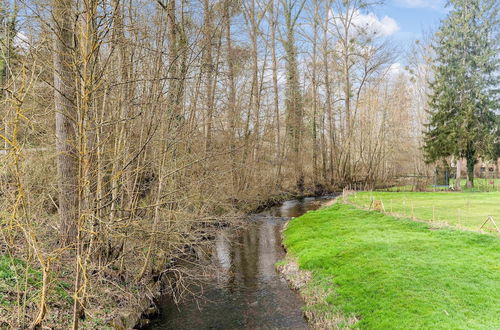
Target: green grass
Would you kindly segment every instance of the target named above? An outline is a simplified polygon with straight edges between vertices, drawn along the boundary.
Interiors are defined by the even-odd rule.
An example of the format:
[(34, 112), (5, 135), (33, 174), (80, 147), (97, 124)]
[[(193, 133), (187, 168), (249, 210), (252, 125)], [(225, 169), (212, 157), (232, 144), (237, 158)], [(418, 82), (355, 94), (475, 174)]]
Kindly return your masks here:
[[(416, 187), (413, 185), (406, 185), (402, 186), (397, 186), (381, 189), (377, 189), (378, 191), (399, 192), (411, 192), (416, 190)], [(448, 190), (451, 188), (448, 186), (439, 186), (427, 185), (424, 190), (427, 191), (441, 191)]]
[(310, 308), (325, 308), (325, 302), (333, 316), (338, 309), (346, 316), (355, 315), (361, 320), (354, 326), (364, 329), (500, 329), (500, 240), (493, 236), (470, 232), (449, 229), (431, 230), (427, 224), (399, 219), (376, 212), (358, 209), (350, 205), (336, 204), (329, 208), (307, 213), (291, 221), (286, 229), (284, 242), (290, 254), (297, 258), (301, 269), (312, 271), (313, 277), (309, 289), (324, 290), (325, 283), (335, 291)]
[(360, 192), (356, 194), (349, 196), (349, 202), (364, 207), (369, 207), (372, 199), (382, 200), (386, 212), (409, 217), (414, 217), (418, 219), (429, 221), (445, 222), (452, 225), (478, 230), (489, 215), (493, 216), (495, 220), (498, 219), (497, 224), (500, 225), (500, 192), (480, 192), (476, 193), (462, 192)]
[[(30, 269), (26, 275), (26, 265), (23, 261), (17, 259), (13, 259), (5, 254), (0, 257), (0, 305), (8, 306), (12, 304), (13, 302), (12, 298), (15, 297), (16, 285), (23, 285), (24, 280), (28, 280), (26, 284), (30, 287), (38, 288), (40, 285), (42, 280), (42, 276), (41, 272)], [(20, 279), (23, 279), (20, 284), (19, 281)], [(27, 275), (27, 279), (25, 279), (24, 276)]]
[[(500, 179), (496, 179), (474, 178), (474, 188), (466, 188), (466, 180), (464, 179), (461, 180), (461, 185), (462, 191), (469, 192), (496, 192), (500, 191)], [(401, 192), (409, 192), (416, 191), (415, 185), (403, 185), (401, 186), (395, 186), (381, 189), (377, 189), (378, 191)], [(426, 186), (424, 190), (429, 192), (434, 191), (441, 191), (450, 190), (454, 187), (455, 179), (450, 179), (448, 186), (442, 186), (430, 185)]]
[(409, 192), (414, 190), (414, 186), (412, 185), (405, 185), (403, 186), (397, 186), (391, 187), (384, 189), (379, 189), (382, 191), (399, 192)]
[[(461, 180), (460, 184), (463, 191), (475, 192), (480, 191), (500, 191), (500, 179), (491, 179), (479, 178), (475, 178), (474, 181), (474, 188), (466, 188), (466, 180), (464, 179)], [(455, 179), (450, 179), (450, 186), (454, 186), (455, 182)]]
[[(14, 304), (17, 297), (17, 287), (22, 291), (26, 285), (28, 292), (29, 301), (30, 300), (36, 299), (36, 295), (38, 294), (42, 284), (42, 271), (29, 267), (26, 273), (26, 263), (18, 259), (14, 259), (6, 255), (0, 255), (0, 306), (8, 307)], [(71, 289), (71, 285), (63, 281), (55, 281), (52, 285), (56, 295), (52, 297), (55, 301), (70, 303), (72, 302), (72, 298), (67, 291)]]

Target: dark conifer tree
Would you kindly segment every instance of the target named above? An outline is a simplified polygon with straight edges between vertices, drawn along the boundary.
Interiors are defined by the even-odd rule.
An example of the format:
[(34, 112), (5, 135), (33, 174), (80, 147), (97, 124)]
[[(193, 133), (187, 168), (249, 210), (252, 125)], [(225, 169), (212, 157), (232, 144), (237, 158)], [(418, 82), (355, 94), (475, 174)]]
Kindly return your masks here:
[(452, 8), (436, 35), (436, 42), (433, 47), (436, 53), (435, 74), (431, 87), (433, 92), (430, 99), (430, 118), (425, 135), (425, 152), (428, 163), (448, 156), (465, 157), (467, 161), (468, 187), (473, 187), (473, 168), (479, 157), (486, 158), (493, 155), (497, 125), (495, 119), (495, 113), (498, 108), (497, 98), (498, 88), (497, 68), (498, 60), (496, 38), (498, 26), (498, 7), (494, 0), (450, 0), (449, 4)]

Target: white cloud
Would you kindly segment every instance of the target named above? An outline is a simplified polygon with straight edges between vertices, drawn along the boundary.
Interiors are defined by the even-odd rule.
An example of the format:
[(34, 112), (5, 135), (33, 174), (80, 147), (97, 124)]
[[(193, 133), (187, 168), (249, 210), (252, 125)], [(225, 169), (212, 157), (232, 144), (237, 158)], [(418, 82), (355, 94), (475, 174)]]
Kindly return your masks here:
[(13, 41), (14, 47), (19, 48), (23, 50), (27, 50), (29, 47), (29, 40), (28, 36), (21, 31), (20, 32), (19, 30), (13, 39)]
[(412, 84), (416, 83), (409, 80), (411, 77), (406, 67), (402, 64), (398, 62), (395, 62), (388, 66), (386, 71), (385, 74), (388, 80), (394, 82), (399, 80), (400, 79), (404, 79), (408, 81), (408, 82)]
[(402, 67), (401, 63), (395, 63), (391, 64), (388, 70), (388, 74), (393, 77), (396, 77), (405, 72), (403, 67)]
[(443, 9), (445, 5), (446, 0), (395, 0), (395, 4), (401, 6), (411, 8), (420, 8), (439, 9)]
[(369, 32), (384, 36), (388, 36), (393, 34), (399, 30), (399, 27), (396, 21), (392, 18), (388, 16), (384, 16), (381, 20), (373, 13), (364, 14), (359, 12), (356, 12), (353, 18), (353, 22), (358, 28), (362, 28)]
[[(353, 13), (352, 22), (356, 29), (350, 32), (354, 35), (360, 33), (362, 30), (371, 34), (375, 34), (379, 36), (388, 36), (396, 33), (399, 29), (397, 22), (392, 18), (388, 16), (384, 16), (381, 20), (375, 14), (370, 12), (366, 14), (357, 11)], [(343, 24), (341, 19), (331, 11), (330, 14), (333, 18), (333, 24), (336, 24), (338, 26), (342, 26)]]

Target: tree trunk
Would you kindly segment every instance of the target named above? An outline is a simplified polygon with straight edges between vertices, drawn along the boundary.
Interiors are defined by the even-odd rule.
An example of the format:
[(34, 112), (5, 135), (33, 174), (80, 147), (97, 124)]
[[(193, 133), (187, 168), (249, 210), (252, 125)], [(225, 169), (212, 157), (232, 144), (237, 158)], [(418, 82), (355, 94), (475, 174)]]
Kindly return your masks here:
[(469, 188), (473, 188), (474, 186), (474, 169), (475, 161), (474, 157), (469, 157), (471, 156), (467, 157), (467, 180), (466, 187)]
[(166, 9), (168, 32), (169, 68), (169, 83), (167, 104), (169, 116), (169, 124), (178, 120), (179, 118), (180, 102), (177, 98), (179, 85), (179, 62), (178, 55), (179, 57), (178, 46), (178, 29), (176, 19), (176, 0), (170, 0), (167, 4)]
[(251, 0), (248, 14), (249, 24), (249, 35), (252, 46), (251, 57), (252, 55), (252, 81), (251, 86), (250, 101), (249, 103), (255, 117), (254, 127), (253, 150), (253, 161), (256, 161), (257, 149), (257, 141), (259, 140), (260, 128), (260, 115), (259, 111), (260, 106), (259, 77), (259, 64), (257, 40), (259, 26), (258, 26), (255, 0)]
[(295, 27), (297, 16), (300, 12), (293, 14), (293, 7), (296, 3), (284, 2), (284, 12), (286, 24), (286, 39), (283, 43), (286, 55), (286, 60), (287, 64), (286, 71), (286, 97), (285, 104), (287, 115), (287, 130), (291, 139), (291, 156), (289, 160), (294, 163), (294, 174), (297, 188), (301, 193), (304, 188), (304, 174), (303, 170), (301, 149), (302, 145), (303, 123), (302, 95), (300, 90), (299, 77), (295, 40)]
[[(322, 26), (323, 32), (322, 52), (323, 60), (324, 81), (325, 97), (325, 110), (328, 124), (328, 128), (329, 162), (329, 181), (330, 185), (334, 185), (334, 162), (333, 157), (336, 143), (335, 138), (335, 123), (333, 119), (333, 111), (332, 94), (329, 65), (332, 65), (329, 61), (329, 50), (328, 33), (329, 15), (327, 14)], [(327, 175), (325, 173), (325, 181)]]
[(55, 93), (54, 98), (56, 126), (56, 148), (58, 155), (57, 162), (58, 176), (60, 229), (62, 244), (68, 244), (74, 241), (77, 233), (78, 209), (78, 161), (77, 156), (75, 122), (77, 118), (77, 110), (75, 104), (75, 79), (72, 67), (73, 60), (72, 51), (74, 40), (73, 22), (74, 4), (73, 0), (53, 0), (53, 16), (55, 21), (54, 52), (53, 58), (54, 64), (54, 81)]
[(476, 163), (476, 154), (475, 150), (472, 145), (472, 142), (469, 142), (466, 149), (467, 169), (467, 185), (466, 183), (467, 188), (473, 188), (474, 184), (474, 167)]
[(318, 95), (317, 72), (317, 50), (318, 28), (317, 23), (319, 20), (319, 4), (317, 0), (314, 3), (313, 32), (313, 37), (312, 44), (313, 42), (312, 67), (312, 87), (313, 91), (312, 96), (313, 116), (312, 120), (313, 132), (313, 181), (314, 189), (318, 190), (320, 188), (319, 181), (318, 158), (319, 151), (318, 136)]
[(205, 81), (205, 105), (206, 111), (205, 130), (205, 148), (206, 152), (210, 151), (212, 140), (213, 103), (213, 69), (212, 46), (212, 35), (213, 31), (212, 24), (212, 9), (210, 8), (210, 4), (208, 0), (203, 0), (203, 7), (204, 20), (203, 25), (203, 37), (204, 39), (203, 44), (204, 46), (202, 54), (202, 70)]
[[(0, 101), (2, 97), (6, 99), (8, 95), (7, 88), (10, 77), (11, 62), (11, 52), (13, 39), (16, 34), (17, 12), (7, 4), (6, 12), (0, 5), (0, 14), (3, 15), (0, 19), (4, 24), (1, 38), (3, 39), (0, 45), (0, 88), (4, 90), (0, 95)], [(7, 139), (9, 135), (9, 125), (8, 112), (6, 111), (1, 114), (3, 116), (0, 120), (3, 124), (4, 128), (3, 134)], [(8, 140), (4, 139), (4, 150), (0, 150), (0, 154), (6, 154), (10, 146)]]
[(457, 158), (456, 169), (456, 175), (455, 186), (455, 190), (461, 191), (461, 164), (462, 159), (459, 157)]
[(282, 164), (281, 141), (280, 137), (281, 137), (279, 100), (278, 77), (277, 63), (276, 44), (276, 32), (277, 18), (275, 15), (274, 0), (271, 0), (270, 6), (271, 28), (271, 41), (272, 63), (272, 70), (273, 92), (273, 103), (275, 116), (276, 128), (276, 148), (277, 168), (277, 172), (276, 185), (279, 186), (281, 185), (281, 172)]

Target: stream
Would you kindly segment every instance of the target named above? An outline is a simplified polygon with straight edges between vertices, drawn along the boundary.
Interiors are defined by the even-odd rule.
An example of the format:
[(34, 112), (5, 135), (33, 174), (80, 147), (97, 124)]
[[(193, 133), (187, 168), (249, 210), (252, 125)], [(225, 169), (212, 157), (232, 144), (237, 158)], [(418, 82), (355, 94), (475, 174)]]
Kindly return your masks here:
[(286, 201), (279, 205), (249, 216), (249, 224), (242, 230), (225, 229), (220, 231), (215, 239), (215, 250), (213, 258), (220, 271), (213, 281), (204, 287), (203, 300), (189, 299), (177, 306), (169, 299), (160, 302), (160, 316), (150, 324), (149, 329), (309, 329), (301, 310), (303, 303), (297, 293), (292, 291), (275, 270), (275, 263), (286, 256), (281, 243), (281, 231), (287, 220), (318, 208), (334, 196), (324, 197), (310, 197)]

